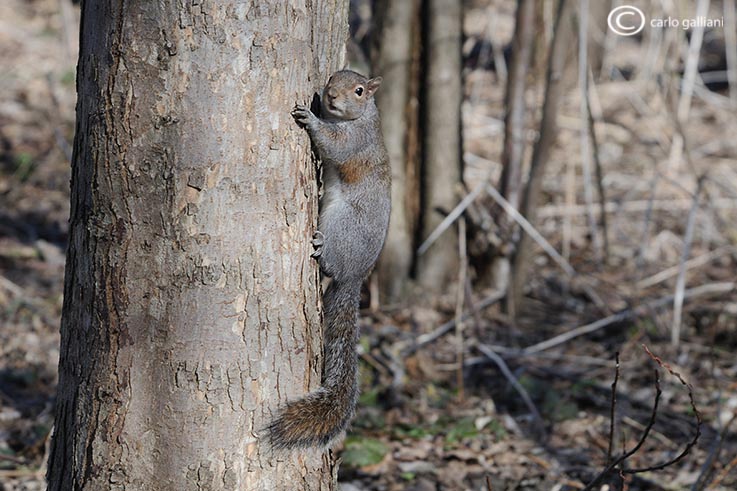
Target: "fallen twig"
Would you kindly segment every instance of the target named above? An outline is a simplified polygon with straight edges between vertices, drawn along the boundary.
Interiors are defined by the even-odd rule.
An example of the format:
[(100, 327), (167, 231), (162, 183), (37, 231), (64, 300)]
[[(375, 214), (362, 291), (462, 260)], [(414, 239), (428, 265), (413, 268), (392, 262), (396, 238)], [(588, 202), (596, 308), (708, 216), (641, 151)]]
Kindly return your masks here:
[[(566, 332), (549, 339), (523, 349), (521, 353), (530, 354), (549, 349), (564, 343), (575, 338), (598, 330), (614, 323), (638, 316), (650, 309), (662, 307), (672, 302), (674, 298), (673, 294), (665, 297), (647, 302), (635, 308), (630, 308), (596, 321)], [(721, 282), (702, 285), (698, 287), (692, 288), (684, 291), (684, 299), (696, 297), (704, 295), (724, 293), (732, 291), (735, 287), (735, 282)]]
[(542, 418), (540, 414), (526, 389), (522, 386), (513, 374), (502, 357), (497, 354), (492, 348), (483, 344), (479, 343), (477, 347), (481, 353), (496, 364), (502, 373), (522, 399), (532, 415), (540, 435), (545, 435), (545, 426)]
[(440, 223), (430, 234), (427, 238), (419, 247), (417, 251), (418, 256), (424, 254), (430, 247), (463, 213), (480, 194), (484, 189), (486, 179), (480, 184), (474, 190), (466, 195), (459, 203)]
[[(486, 344), (504, 359), (537, 359), (559, 361), (566, 361), (580, 365), (603, 366), (609, 366), (609, 361), (598, 358), (586, 356), (569, 355), (558, 353), (549, 353), (543, 352), (528, 354), (521, 353), (521, 350), (493, 344)], [(488, 362), (488, 359), (484, 357), (475, 357), (465, 360), (464, 365), (466, 367)]]
[(729, 472), (730, 466), (723, 468), (720, 474), (710, 482), (709, 478), (712, 474), (713, 465), (717, 460), (722, 450), (724, 442), (730, 431), (732, 425), (737, 419), (737, 413), (735, 413), (722, 429), (717, 440), (715, 440), (710, 451), (701, 468), (701, 473), (692, 487), (692, 491), (700, 491), (710, 485), (715, 487), (718, 486), (726, 475), (725, 471)]
[(18, 469), (4, 470), (0, 470), (0, 477), (5, 478), (13, 478), (26, 477), (31, 476), (42, 477), (46, 469), (40, 468), (35, 469), (29, 468), (27, 469)]
[(10, 280), (1, 275), (0, 276), (0, 287), (1, 287), (11, 293), (15, 296), (21, 298), (25, 296), (23, 288), (18, 285)]
[(717, 476), (711, 484), (711, 487), (715, 488), (720, 485), (726, 476), (737, 466), (737, 456), (735, 456), (722, 470)]
[[(425, 345), (432, 342), (453, 330), (456, 324), (456, 320), (454, 319), (443, 324), (431, 332), (418, 336), (412, 343), (402, 342), (399, 347), (402, 356), (406, 356), (412, 354)], [(462, 322), (466, 320), (476, 313), (481, 311), (498, 302), (505, 296), (506, 292), (494, 292), (483, 300), (475, 305), (461, 317)]]
[(24, 459), (17, 457), (13, 455), (0, 454), (0, 460), (4, 460), (7, 461), (12, 462), (19, 465), (27, 465), (26, 461)]
[[(653, 211), (665, 211), (673, 213), (677, 213), (683, 210), (688, 210), (692, 204), (692, 199), (680, 199), (640, 200), (636, 200), (621, 202), (610, 201), (606, 203), (604, 208), (606, 213), (624, 212), (629, 213), (638, 213), (646, 212), (649, 208)], [(537, 216), (541, 219), (548, 218), (557, 218), (567, 216), (576, 216), (584, 214), (586, 210), (584, 205), (576, 205), (572, 207), (565, 205), (545, 205), (539, 208)], [(732, 210), (737, 209), (737, 199), (733, 198), (717, 198), (711, 201), (711, 206), (715, 209), (725, 209)], [(600, 209), (594, 209), (595, 213), (601, 213)]]
[(554, 260), (568, 276), (575, 276), (576, 272), (573, 268), (531, 224), (521, 213), (517, 210), (495, 189), (489, 185), (485, 186), (487, 192), (510, 216), (513, 220), (517, 222), (530, 237), (541, 246), (546, 253)]
[[(718, 258), (731, 253), (737, 252), (737, 248), (733, 246), (723, 246), (704, 254), (690, 259), (683, 264), (686, 271), (698, 267), (703, 266)], [(661, 271), (647, 278), (641, 280), (635, 284), (637, 289), (643, 289), (648, 288), (664, 281), (674, 276), (678, 275), (682, 264), (678, 264)]]

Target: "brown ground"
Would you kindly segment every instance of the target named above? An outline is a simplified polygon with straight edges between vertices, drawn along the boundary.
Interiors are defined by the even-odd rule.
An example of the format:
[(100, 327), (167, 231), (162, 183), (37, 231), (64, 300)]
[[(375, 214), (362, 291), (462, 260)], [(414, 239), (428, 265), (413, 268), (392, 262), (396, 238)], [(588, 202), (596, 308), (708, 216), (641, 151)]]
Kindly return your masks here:
[[(363, 393), (359, 412), (342, 454), (341, 479), (346, 490), (581, 489), (607, 462), (615, 352), (621, 356), (613, 454), (634, 446), (648, 423), (655, 394), (653, 378), (657, 365), (643, 350), (644, 343), (693, 385), (693, 401), (703, 420), (700, 439), (687, 457), (672, 466), (627, 477), (629, 490), (737, 489), (737, 425), (731, 424), (737, 412), (737, 294), (723, 285), (737, 279), (737, 119), (724, 87), (715, 93), (698, 87), (684, 129), (692, 163), (668, 161), (676, 133), (672, 111), (677, 77), (642, 76), (635, 80), (603, 79), (596, 82), (597, 133), (607, 198), (609, 255), (599, 260), (587, 224), (580, 160), (578, 92), (571, 89), (563, 100), (560, 137), (548, 166), (539, 230), (559, 251), (564, 250), (578, 277), (570, 279), (539, 251), (523, 318), (513, 324), (496, 304), (465, 321), (463, 333), (453, 330), (414, 351), (414, 342), (454, 317), (455, 298), (439, 299), (364, 314)], [(74, 127), (74, 87), (78, 10), (64, 0), (6, 0), (0, 3), (0, 362), (0, 491), (43, 489), (44, 464), (53, 417), (68, 206), (69, 159)], [(504, 90), (495, 72), (478, 69), (466, 73), (468, 102), (464, 107), (467, 183), (471, 189), (490, 172), (496, 180), (503, 130)], [(662, 368), (657, 419), (642, 449), (626, 463), (628, 468), (648, 467), (675, 457), (694, 436), (695, 416), (687, 388)], [(670, 346), (676, 273), (655, 276), (680, 262), (697, 178), (706, 174), (693, 215), (692, 266), (685, 276), (685, 288), (707, 287), (684, 304), (680, 347)], [(494, 17), (494, 42), (507, 42), (512, 31), (513, 1), (495, 1), (496, 10), (475, 10), (466, 34), (482, 33)], [(518, 351), (576, 327), (634, 308), (638, 314), (549, 348), (522, 354)], [(636, 41), (620, 41), (612, 52), (610, 62), (627, 76), (649, 63)], [(539, 421), (492, 360), (483, 354), (486, 345), (500, 353), (540, 414)], [(468, 308), (490, 295), (481, 288), (465, 300)], [(464, 377), (458, 378), (458, 339), (463, 339)], [(536, 114), (530, 114), (530, 138), (534, 138)], [(539, 104), (541, 91), (536, 90), (529, 103)], [(575, 203), (566, 203), (566, 190), (575, 198)], [(620, 489), (618, 478), (607, 489)]]

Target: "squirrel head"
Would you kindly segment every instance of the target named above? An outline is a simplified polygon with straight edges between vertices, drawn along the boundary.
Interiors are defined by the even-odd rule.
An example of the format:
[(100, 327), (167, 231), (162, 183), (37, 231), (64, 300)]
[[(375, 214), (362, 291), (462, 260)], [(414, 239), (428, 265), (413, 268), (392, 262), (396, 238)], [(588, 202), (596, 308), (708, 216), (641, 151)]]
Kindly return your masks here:
[(323, 90), (321, 101), (323, 118), (335, 120), (354, 120), (363, 115), (367, 107), (374, 106), (373, 97), (382, 82), (381, 76), (369, 79), (351, 70), (342, 70), (333, 74)]

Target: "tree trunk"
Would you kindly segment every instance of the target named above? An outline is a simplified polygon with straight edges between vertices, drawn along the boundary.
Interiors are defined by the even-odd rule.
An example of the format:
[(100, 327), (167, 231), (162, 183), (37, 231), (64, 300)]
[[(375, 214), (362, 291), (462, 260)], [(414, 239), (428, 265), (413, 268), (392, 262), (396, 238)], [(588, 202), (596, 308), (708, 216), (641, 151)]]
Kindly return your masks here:
[(517, 5), (515, 29), (512, 45), (512, 54), (506, 88), (506, 104), (504, 144), (501, 162), (503, 167), (500, 183), (500, 192), (514, 208), (519, 209), (521, 200), (522, 182), (522, 171), (525, 146), (525, 124), (527, 112), (526, 101), (527, 81), (534, 40), (535, 26), (536, 2), (532, 0), (518, 0)]
[[(589, 65), (592, 73), (597, 75), (601, 72), (603, 61), (605, 54), (605, 44), (607, 28), (607, 18), (613, 7), (612, 0), (598, 0), (590, 3), (588, 25), (589, 25), (588, 36)], [(653, 31), (647, 30), (649, 35)]]
[[(531, 61), (534, 48), (536, 28), (536, 11), (540, 4), (534, 0), (518, 0), (515, 19), (515, 27), (512, 44), (508, 75), (506, 81), (506, 103), (503, 150), (501, 156), (502, 171), (499, 183), (499, 192), (515, 209), (519, 209), (523, 190), (522, 174), (524, 166), (526, 124), (529, 113), (527, 109), (527, 95), (528, 81), (531, 77)], [(500, 291), (506, 291), (509, 282), (510, 258), (509, 247), (499, 248), (488, 243), (488, 247), (475, 254), (474, 261), (477, 285), (493, 288)], [(482, 203), (494, 212), (494, 219), (506, 243), (516, 243), (521, 232), (512, 219), (488, 197), (484, 197)]]
[[(544, 169), (558, 135), (557, 119), (559, 103), (563, 87), (563, 79), (566, 66), (566, 56), (574, 40), (572, 28), (571, 11), (571, 0), (560, 0), (557, 12), (552, 42), (549, 53), (545, 92), (538, 140), (535, 145), (531, 161), (528, 181), (522, 198), (521, 213), (534, 225), (536, 221), (538, 198), (541, 191)], [(533, 249), (534, 243), (527, 233), (521, 235), (513, 261), (507, 300), (507, 311), (512, 318), (517, 317), (523, 297), (525, 284), (534, 264)]]
[(78, 75), (77, 127), (73, 163), (70, 234), (65, 283), (59, 387), (55, 427), (48, 469), (49, 490), (216, 490), (333, 489), (331, 457), (316, 451), (275, 456), (258, 439), (265, 425), (287, 399), (295, 398), (320, 384), (321, 362), (318, 268), (310, 253), (317, 208), (317, 192), (308, 136), (293, 121), (289, 112), (295, 102), (306, 102), (342, 64), (347, 29), (347, 1), (327, 0), (300, 6), (278, 0), (251, 2), (131, 2), (84, 2)]
[(417, 29), (418, 1), (379, 0), (374, 9), (376, 21), (376, 44), (373, 51), (374, 57), (373, 65), (375, 74), (382, 76), (384, 80), (381, 91), (377, 92), (376, 101), (382, 117), (382, 128), (392, 170), (392, 209), (388, 236), (378, 266), (379, 277), (382, 295), (391, 303), (402, 299), (406, 290), (414, 255), (414, 235), (417, 219), (412, 212), (412, 203), (419, 190), (419, 183), (410, 178), (416, 175), (410, 167), (414, 165), (409, 156), (409, 119), (417, 106), (410, 104), (413, 51), (413, 29)]
[[(461, 23), (462, 3), (457, 0), (427, 0), (427, 35), (425, 44), (427, 51), (427, 72), (425, 84), (424, 152), (423, 207), (423, 238), (429, 235), (458, 203), (458, 187), (461, 181), (461, 96)], [(419, 258), (417, 275), (420, 285), (430, 292), (442, 292), (456, 279), (458, 268), (457, 234), (454, 229), (449, 229)]]

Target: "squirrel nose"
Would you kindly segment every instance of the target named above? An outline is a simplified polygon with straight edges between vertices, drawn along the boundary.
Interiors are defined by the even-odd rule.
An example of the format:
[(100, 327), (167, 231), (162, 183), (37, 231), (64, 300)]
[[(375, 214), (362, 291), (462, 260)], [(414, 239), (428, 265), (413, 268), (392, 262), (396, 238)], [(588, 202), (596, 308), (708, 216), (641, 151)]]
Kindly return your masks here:
[(337, 90), (333, 89), (331, 89), (327, 92), (327, 96), (329, 100), (333, 100), (336, 99), (337, 95)]

